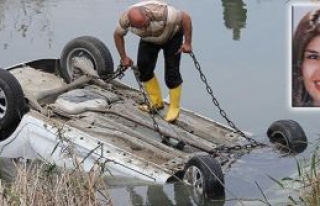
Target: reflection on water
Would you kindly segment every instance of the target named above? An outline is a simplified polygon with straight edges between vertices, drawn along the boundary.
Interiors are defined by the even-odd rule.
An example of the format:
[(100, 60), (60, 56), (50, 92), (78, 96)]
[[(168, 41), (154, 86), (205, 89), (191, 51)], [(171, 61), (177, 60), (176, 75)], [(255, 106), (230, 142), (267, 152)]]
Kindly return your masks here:
[(224, 11), (223, 10), (224, 18), (224, 23), (227, 28), (232, 30), (233, 34), (233, 39), (236, 40), (240, 40), (241, 36), (241, 28), (245, 28), (246, 24), (247, 14), (247, 9), (245, 8), (246, 4), (241, 0), (222, 0), (222, 4)]
[(9, 39), (12, 41), (16, 38), (15, 35), (18, 35), (23, 38), (27, 38), (33, 41), (42, 33), (46, 36), (49, 47), (51, 47), (52, 43), (52, 36), (53, 30), (52, 30), (49, 16), (50, 14), (50, 8), (48, 5), (48, 1), (44, 0), (2, 0), (0, 3), (0, 31), (3, 33), (10, 34), (3, 43), (3, 48), (6, 49), (10, 46)]
[[(206, 200), (194, 194), (192, 188), (182, 183), (178, 183), (164, 186), (162, 185), (153, 185), (147, 186), (146, 190), (146, 194), (141, 194), (141, 191), (138, 192), (135, 187), (128, 187), (127, 190), (130, 195), (130, 201), (132, 205), (137, 206), (145, 205), (152, 206), (192, 206), (196, 205), (207, 206), (207, 205), (222, 206), (224, 205), (224, 200), (218, 199), (220, 200)], [(169, 193), (168, 188), (170, 188), (170, 192)]]

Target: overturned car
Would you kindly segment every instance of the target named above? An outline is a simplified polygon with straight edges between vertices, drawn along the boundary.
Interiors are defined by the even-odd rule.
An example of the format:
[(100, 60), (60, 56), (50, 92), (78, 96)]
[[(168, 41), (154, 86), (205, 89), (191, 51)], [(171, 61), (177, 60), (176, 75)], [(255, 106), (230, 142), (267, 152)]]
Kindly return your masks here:
[[(73, 167), (74, 158), (78, 158), (88, 172), (96, 163), (106, 173), (116, 178), (130, 177), (161, 184), (181, 180), (193, 186), (197, 193), (206, 197), (224, 196), (224, 179), (223, 172), (230, 164), (230, 155), (226, 153), (232, 149), (250, 149), (263, 145), (256, 142), (251, 138), (249, 133), (240, 133), (233, 128), (214, 121), (183, 108), (177, 121), (171, 124), (163, 120), (162, 110), (149, 114), (138, 109), (137, 105), (142, 102), (149, 102), (141, 84), (140, 91), (132, 88), (114, 79), (122, 74), (121, 67), (114, 73), (114, 64), (108, 48), (98, 39), (88, 36), (84, 36), (73, 39), (65, 46), (59, 59), (43, 59), (13, 66), (5, 70), (0, 68), (0, 157), (13, 158), (40, 159), (60, 165), (66, 165)], [(271, 142), (280, 144), (296, 152), (302, 152), (307, 147), (307, 140), (303, 131), (299, 124), (292, 120), (280, 120), (273, 123), (267, 132)]]

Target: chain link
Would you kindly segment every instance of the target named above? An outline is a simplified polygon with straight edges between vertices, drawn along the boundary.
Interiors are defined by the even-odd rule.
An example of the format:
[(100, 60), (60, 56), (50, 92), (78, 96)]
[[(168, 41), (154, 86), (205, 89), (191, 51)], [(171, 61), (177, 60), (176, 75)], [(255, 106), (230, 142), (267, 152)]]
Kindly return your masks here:
[[(167, 139), (160, 131), (159, 126), (155, 119), (155, 117), (158, 113), (157, 109), (154, 107), (152, 107), (150, 101), (142, 83), (140, 80), (140, 73), (137, 67), (135, 66), (131, 66), (131, 67), (133, 71), (139, 87), (142, 94), (144, 98), (144, 104), (148, 106), (148, 109), (152, 112), (149, 112), (151, 118), (152, 118), (154, 130), (159, 134), (162, 139), (162, 141), (166, 141)], [(109, 75), (105, 78), (103, 80), (108, 83), (113, 80), (117, 78), (121, 79), (125, 75), (124, 71), (125, 71), (128, 69), (120, 64), (119, 65), (116, 71), (112, 74)]]
[[(249, 143), (242, 145), (222, 146), (212, 149), (209, 153), (214, 155), (220, 153), (230, 153), (234, 150), (252, 149), (258, 147), (262, 147), (266, 145), (258, 142), (252, 138), (245, 135), (245, 133), (240, 130), (229, 118), (226, 113), (221, 107), (219, 102), (215, 96), (214, 97), (213, 91), (209, 85), (205, 76), (201, 69), (200, 65), (197, 60), (194, 54), (190, 52), (190, 55), (194, 62), (195, 67), (200, 72), (200, 78), (203, 82), (205, 84), (207, 93), (211, 96), (213, 104), (219, 109), (220, 114), (227, 122), (230, 127), (235, 130), (235, 132), (246, 139)], [(154, 131), (158, 133), (161, 138), (163, 142), (168, 142), (167, 138), (161, 132), (158, 124), (155, 117), (159, 114), (156, 108), (152, 106), (145, 89), (140, 79), (140, 72), (136, 66), (131, 66), (140, 90), (143, 96), (144, 104), (148, 106), (148, 109), (152, 112), (148, 112), (152, 120), (153, 124)], [(115, 73), (109, 76), (103, 81), (109, 82), (114, 79), (117, 78), (121, 79), (124, 75), (124, 71), (128, 68), (119, 65)]]
[[(148, 96), (141, 81), (140, 80), (140, 73), (137, 67), (135, 66), (131, 66), (131, 67), (133, 71), (139, 87), (142, 94), (144, 98), (144, 104), (148, 106), (148, 109), (152, 112), (149, 112), (151, 118), (152, 118), (154, 130), (159, 134), (163, 141), (167, 140), (167, 139), (160, 131), (159, 126), (155, 119), (155, 117), (158, 113), (157, 109), (151, 106), (150, 99), (149, 101)], [(117, 78), (121, 79), (124, 75), (124, 72), (127, 68), (123, 66), (120, 64), (117, 69), (115, 73), (108, 76), (108, 77), (104, 79), (105, 82), (109, 82)]]
[(105, 78), (103, 78), (104, 81), (108, 83), (117, 78), (121, 79), (123, 78), (125, 74), (124, 72), (127, 68), (123, 66), (120, 64), (117, 68), (117, 69), (114, 73), (109, 75)]
[(207, 93), (210, 95), (213, 103), (219, 110), (220, 115), (224, 118), (230, 127), (237, 133), (241, 136), (245, 138), (250, 143), (242, 145), (237, 145), (226, 147), (228, 146), (223, 146), (215, 148), (211, 151), (212, 154), (222, 152), (231, 152), (231, 150), (251, 149), (260, 146), (264, 146), (264, 144), (260, 143), (253, 139), (254, 138), (249, 137), (236, 126), (229, 118), (226, 113), (221, 107), (219, 102), (215, 96), (214, 96), (212, 88), (210, 87), (204, 74), (202, 70), (201, 69), (200, 65), (195, 56), (191, 51), (190, 55), (193, 60), (195, 67), (198, 71), (200, 74), (200, 78), (205, 85)]
[(151, 112), (148, 112), (152, 120), (153, 124), (154, 131), (156, 131), (159, 135), (161, 137), (162, 141), (166, 142), (168, 141), (166, 137), (162, 134), (159, 128), (159, 126), (155, 118), (155, 117), (158, 113), (158, 109), (157, 111), (156, 107), (152, 107), (151, 102), (148, 97), (147, 93), (141, 81), (140, 80), (140, 73), (137, 67), (135, 66), (133, 66), (131, 67), (133, 71), (137, 82), (140, 90), (143, 96), (144, 102), (144, 104), (148, 106), (148, 110)]

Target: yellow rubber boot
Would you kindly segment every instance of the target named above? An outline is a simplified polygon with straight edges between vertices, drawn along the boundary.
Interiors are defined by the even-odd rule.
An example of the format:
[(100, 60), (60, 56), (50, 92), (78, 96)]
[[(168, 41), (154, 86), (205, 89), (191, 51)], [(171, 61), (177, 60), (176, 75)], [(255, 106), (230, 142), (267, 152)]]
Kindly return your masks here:
[(178, 118), (180, 111), (180, 100), (182, 87), (181, 84), (177, 87), (169, 90), (170, 104), (167, 113), (165, 117), (165, 120), (168, 122), (173, 122)]
[[(162, 95), (159, 83), (155, 75), (154, 74), (153, 78), (146, 82), (144, 82), (144, 85), (150, 101), (151, 107), (153, 109), (159, 110), (164, 108), (163, 100), (162, 99)], [(139, 109), (146, 112), (150, 112), (148, 105), (144, 104), (143, 105), (139, 105)]]

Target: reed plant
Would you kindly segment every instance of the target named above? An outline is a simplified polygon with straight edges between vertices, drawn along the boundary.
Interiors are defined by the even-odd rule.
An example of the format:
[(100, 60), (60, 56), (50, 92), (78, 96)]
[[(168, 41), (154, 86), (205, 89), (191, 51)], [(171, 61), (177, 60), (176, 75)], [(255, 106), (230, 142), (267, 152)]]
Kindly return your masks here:
[(320, 175), (319, 171), (320, 167), (320, 139), (315, 143), (311, 153), (310, 158), (305, 158), (297, 159), (297, 174), (292, 177), (285, 177), (280, 180), (277, 180), (271, 177), (270, 178), (278, 184), (284, 190), (289, 189), (290, 193), (288, 193), (288, 199), (287, 206), (292, 206), (296, 205), (301, 206), (320, 206)]
[(20, 162), (15, 162), (15, 170), (16, 174), (14, 179), (10, 182), (4, 182), (0, 180), (0, 206), (19, 206), (23, 205), (44, 206), (113, 206), (103, 177), (101, 174), (98, 166), (93, 166), (89, 173), (87, 173), (79, 166), (72, 170), (65, 168), (58, 167), (55, 165), (37, 161), (32, 163)]
[(308, 190), (305, 191), (303, 197), (303, 202), (307, 203), (306, 204), (306, 205), (315, 206), (319, 206), (320, 204), (320, 177), (318, 174), (317, 177), (314, 178), (309, 180), (309, 186)]
[(310, 206), (320, 206), (320, 177), (319, 168), (320, 158), (319, 147), (317, 146), (311, 158), (309, 165), (308, 170), (303, 173), (299, 172), (300, 176), (302, 176), (303, 186), (301, 189), (301, 194), (300, 199), (303, 204)]

